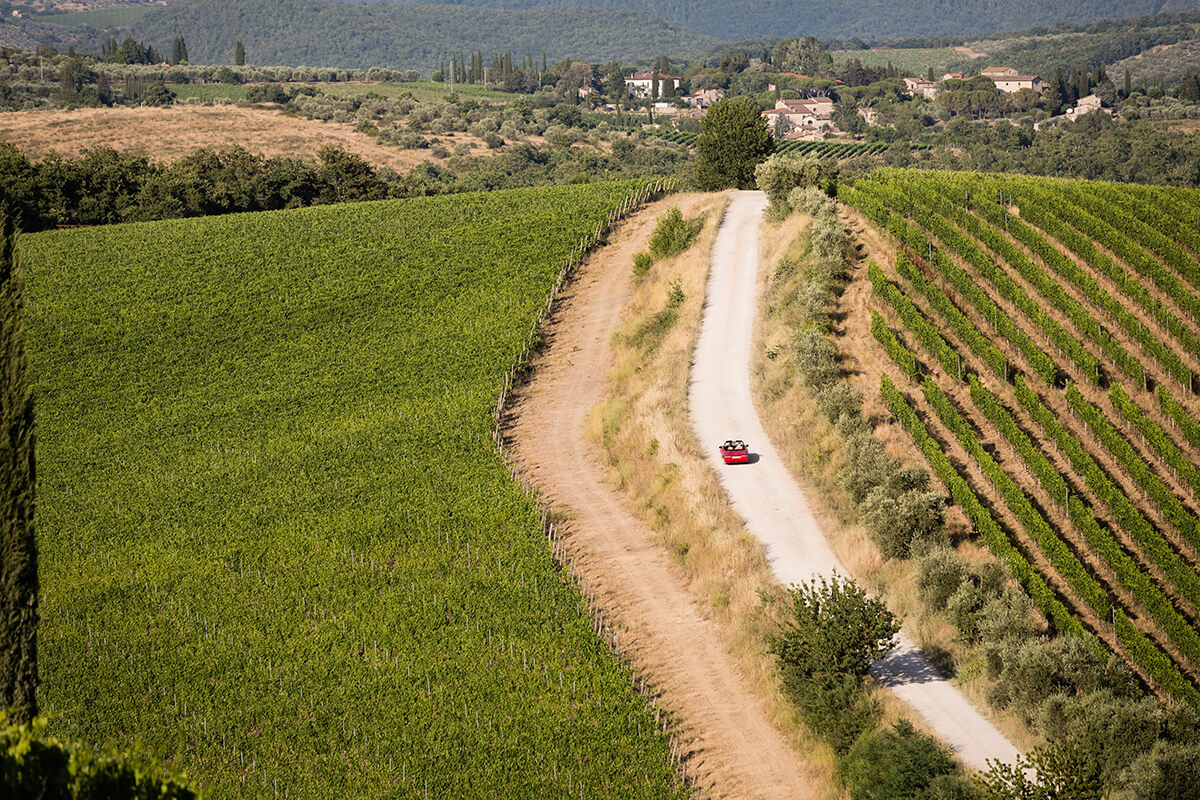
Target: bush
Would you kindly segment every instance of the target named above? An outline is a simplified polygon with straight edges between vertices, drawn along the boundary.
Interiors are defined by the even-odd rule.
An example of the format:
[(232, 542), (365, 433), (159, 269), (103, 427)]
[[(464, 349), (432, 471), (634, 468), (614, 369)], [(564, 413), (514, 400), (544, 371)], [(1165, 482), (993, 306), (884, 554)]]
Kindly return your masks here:
[(788, 683), (819, 675), (839, 675), (867, 676), (870, 665), (891, 650), (900, 627), (897, 620), (880, 600), (868, 597), (863, 589), (850, 580), (834, 574), (828, 581), (823, 576), (812, 582), (804, 582), (791, 588), (791, 612), (782, 632), (771, 640), (770, 650), (776, 657)]
[(923, 604), (932, 610), (939, 611), (945, 609), (949, 599), (969, 577), (969, 572), (965, 563), (954, 550), (947, 547), (940, 547), (927, 552), (917, 563), (918, 572), (917, 585), (920, 598)]
[[(690, 224), (685, 221), (678, 207), (672, 207), (659, 220), (649, 240), (649, 250), (652, 257), (657, 260), (675, 255), (687, 249), (698, 232), (700, 224)], [(697, 223), (703, 222), (697, 219)]]
[(782, 218), (794, 210), (790, 203), (791, 193), (799, 187), (810, 187), (815, 186), (820, 176), (820, 166), (815, 156), (798, 154), (783, 154), (775, 153), (755, 167), (754, 173), (757, 187), (766, 194), (770, 204), (769, 213), (772, 217)]
[(889, 558), (907, 558), (920, 552), (929, 545), (944, 538), (945, 501), (942, 494), (916, 489), (895, 493), (884, 485), (872, 490), (864, 500), (859, 510), (861, 518), (873, 535), (882, 553)]
[(855, 743), (839, 767), (840, 777), (847, 786), (852, 800), (931, 800), (936, 797), (971, 797), (970, 786), (963, 780), (954, 781), (956, 766), (949, 749), (929, 736), (918, 731), (906, 720), (898, 720), (891, 729), (866, 734)]
[(653, 264), (653, 259), (649, 252), (642, 251), (635, 254), (633, 258), (633, 272), (635, 276), (640, 277), (646, 274)]
[(864, 732), (874, 729), (880, 720), (881, 711), (864, 680), (854, 675), (819, 675), (797, 682), (784, 681), (784, 689), (795, 703), (809, 729), (823, 737), (838, 754), (845, 754)]
[[(39, 718), (29, 725), (0, 727), (0, 796), (12, 798), (42, 798), (63, 800), (100, 798), (150, 800), (195, 800), (197, 792), (186, 783), (162, 774), (152, 765), (125, 757), (93, 756), (75, 746), (46, 736), (46, 719)], [(4, 714), (0, 712), (0, 726), (5, 726)]]

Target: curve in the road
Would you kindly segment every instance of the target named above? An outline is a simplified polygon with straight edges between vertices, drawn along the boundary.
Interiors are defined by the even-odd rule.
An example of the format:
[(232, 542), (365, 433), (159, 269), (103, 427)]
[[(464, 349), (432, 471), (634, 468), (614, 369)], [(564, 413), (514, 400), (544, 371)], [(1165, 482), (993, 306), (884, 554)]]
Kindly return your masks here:
[[(761, 542), (777, 579), (786, 586), (837, 572), (846, 575), (809, 508), (804, 495), (773, 448), (758, 417), (750, 387), (751, 348), (757, 307), (759, 230), (766, 202), (762, 192), (740, 192), (732, 200), (715, 243), (703, 320), (693, 364), (689, 401), (694, 429), (747, 529)], [(988, 759), (1015, 764), (1018, 750), (902, 635), (900, 644), (871, 669), (878, 679), (917, 711), (927, 724), (950, 744), (964, 763), (975, 769), (986, 769)], [(758, 457), (754, 464), (726, 467), (717, 451), (718, 443), (732, 437), (744, 439)]]

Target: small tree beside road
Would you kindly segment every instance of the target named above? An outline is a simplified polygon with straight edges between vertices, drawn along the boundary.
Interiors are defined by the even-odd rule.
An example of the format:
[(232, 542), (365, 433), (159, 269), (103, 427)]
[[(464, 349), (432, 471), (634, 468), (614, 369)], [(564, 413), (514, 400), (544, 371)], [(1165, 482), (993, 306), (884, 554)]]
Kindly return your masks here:
[(732, 188), (755, 189), (755, 167), (774, 152), (774, 140), (756, 104), (748, 97), (720, 99), (712, 105), (701, 122), (701, 132), (696, 142), (695, 180), (699, 188), (710, 191)]

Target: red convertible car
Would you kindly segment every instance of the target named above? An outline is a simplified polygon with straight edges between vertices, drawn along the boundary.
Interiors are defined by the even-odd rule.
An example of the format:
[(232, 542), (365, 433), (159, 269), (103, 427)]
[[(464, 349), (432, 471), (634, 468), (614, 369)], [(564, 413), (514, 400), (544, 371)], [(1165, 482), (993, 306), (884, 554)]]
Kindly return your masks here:
[(749, 453), (748, 446), (741, 440), (727, 440), (720, 446), (720, 451), (725, 464), (749, 463)]

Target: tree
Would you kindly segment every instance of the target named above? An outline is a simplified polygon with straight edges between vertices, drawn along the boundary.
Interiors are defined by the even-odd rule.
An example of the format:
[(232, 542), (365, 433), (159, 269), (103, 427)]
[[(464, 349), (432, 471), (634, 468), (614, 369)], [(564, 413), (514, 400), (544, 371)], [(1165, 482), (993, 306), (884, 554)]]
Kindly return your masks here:
[(821, 674), (866, 677), (871, 664), (889, 652), (895, 645), (894, 638), (900, 628), (899, 622), (879, 599), (869, 598), (861, 587), (835, 573), (830, 580), (822, 577), (812, 582), (804, 582), (791, 588), (791, 615), (781, 634), (772, 639), (770, 647), (784, 673), (785, 682)]
[(34, 500), (35, 482), (33, 401), (26, 384), (22, 326), (21, 322), (23, 277), (17, 250), (18, 229), (15, 220), (6, 214), (0, 220), (0, 359), (4, 360), (0, 381), (0, 413), (5, 435), (0, 438), (0, 495), (2, 499), (3, 521), (0, 536), (0, 706), (15, 723), (29, 723), (37, 714), (37, 697), (38, 553), (34, 530)]
[[(839, 768), (839, 774), (847, 785), (852, 800), (893, 800), (897, 798), (919, 798), (946, 797), (945, 791), (934, 794), (928, 790), (937, 783), (950, 786), (961, 781), (955, 779), (956, 765), (949, 749), (931, 737), (918, 731), (906, 720), (898, 720), (891, 729), (866, 734), (856, 742)], [(959, 796), (967, 796), (968, 787), (961, 787)]]
[(237, 40), (235, 46), (234, 64), (237, 66), (244, 66), (245, 62), (245, 51), (243, 43), (239, 40)]
[(772, 55), (772, 63), (782, 72), (793, 72), (815, 77), (826, 75), (832, 69), (833, 61), (829, 52), (823, 49), (819, 40), (811, 36), (806, 36), (800, 39), (784, 39), (777, 44)]
[(713, 104), (701, 122), (701, 132), (696, 142), (695, 178), (698, 186), (705, 190), (718, 190), (731, 187), (749, 189), (755, 186), (754, 168), (774, 151), (774, 141), (757, 105), (748, 97), (723, 98)]

